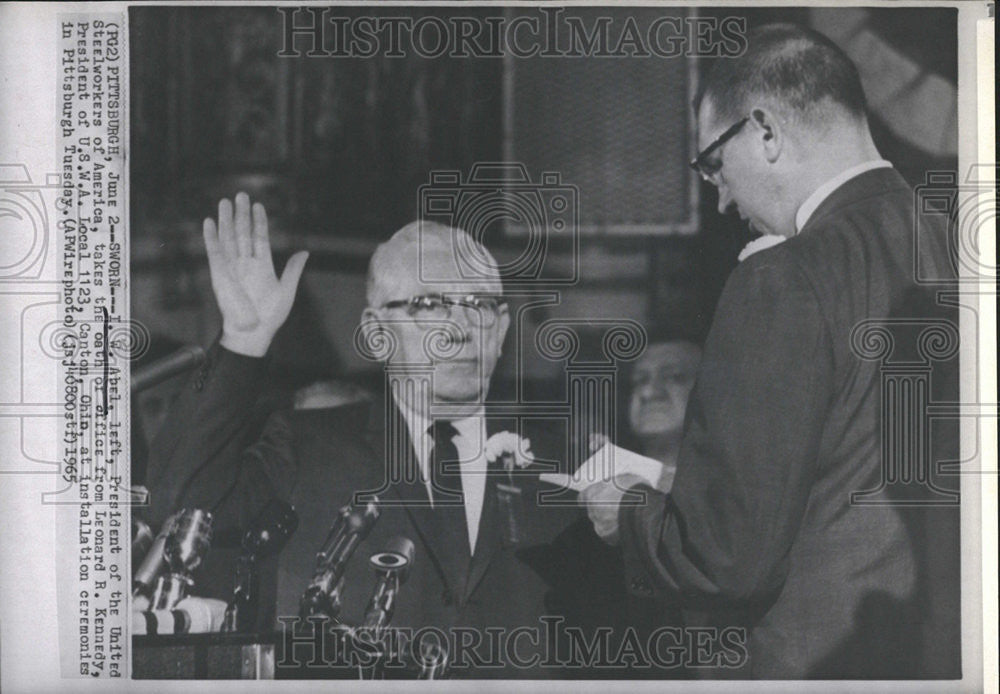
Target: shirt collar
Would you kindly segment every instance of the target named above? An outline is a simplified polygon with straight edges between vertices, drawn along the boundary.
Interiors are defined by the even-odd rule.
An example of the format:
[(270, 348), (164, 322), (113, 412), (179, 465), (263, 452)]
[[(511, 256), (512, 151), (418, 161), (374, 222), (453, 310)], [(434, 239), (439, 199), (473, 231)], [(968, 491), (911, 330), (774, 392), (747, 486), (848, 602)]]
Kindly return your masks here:
[(481, 430), (485, 430), (484, 408), (480, 407), (474, 414), (464, 418), (452, 421), (453, 426), (457, 429), (459, 436), (475, 442), (482, 441)]
[(402, 402), (393, 392), (393, 398), (396, 406), (402, 415), (406, 423), (414, 449), (415, 449), (419, 460), (422, 465), (425, 452), (422, 450), (427, 428), (430, 424), (430, 418), (428, 415), (427, 408), (413, 407), (408, 403)]
[(849, 168), (829, 179), (817, 188), (798, 208), (795, 218), (796, 234), (801, 231), (809, 219), (822, 203), (827, 198), (837, 189), (848, 181), (870, 170), (881, 168), (891, 168), (893, 164), (883, 159), (868, 161)]
[[(428, 428), (432, 423), (432, 419), (429, 415), (428, 408), (413, 408), (397, 399), (395, 403), (405, 419), (413, 446), (422, 470), (426, 475), (427, 469), (427, 462), (433, 443), (433, 438), (428, 432)], [(458, 436), (476, 442), (480, 441), (485, 434), (485, 408), (480, 406), (472, 415), (451, 421), (458, 432)]]

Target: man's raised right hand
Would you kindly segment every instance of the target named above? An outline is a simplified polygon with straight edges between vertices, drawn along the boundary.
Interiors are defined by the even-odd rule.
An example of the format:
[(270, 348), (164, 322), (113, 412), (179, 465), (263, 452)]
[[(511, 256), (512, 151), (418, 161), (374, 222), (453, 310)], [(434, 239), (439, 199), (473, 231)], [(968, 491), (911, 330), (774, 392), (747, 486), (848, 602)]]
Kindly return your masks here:
[(288, 260), (281, 278), (277, 277), (273, 265), (266, 212), (263, 204), (255, 203), (252, 207), (247, 193), (238, 193), (233, 204), (227, 199), (220, 200), (218, 211), (218, 224), (209, 217), (204, 220), (203, 231), (213, 289), (223, 322), (222, 346), (236, 353), (256, 357), (265, 355), (276, 332), (287, 319), (308, 254), (305, 250), (297, 252)]

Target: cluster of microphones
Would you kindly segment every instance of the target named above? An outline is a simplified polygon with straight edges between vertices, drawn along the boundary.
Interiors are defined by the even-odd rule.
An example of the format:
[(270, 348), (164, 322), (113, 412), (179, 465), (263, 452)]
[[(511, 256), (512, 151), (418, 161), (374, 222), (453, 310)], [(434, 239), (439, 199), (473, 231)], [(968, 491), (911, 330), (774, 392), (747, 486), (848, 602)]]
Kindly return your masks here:
[[(290, 504), (274, 499), (261, 510), (243, 536), (232, 593), (228, 602), (195, 596), (193, 573), (202, 563), (212, 543), (213, 514), (203, 509), (183, 509), (166, 520), (156, 537), (142, 520), (133, 519), (133, 634), (178, 634), (215, 632), (250, 633), (256, 626), (260, 599), (258, 566), (262, 559), (279, 553), (298, 526), (298, 515)], [(361, 505), (342, 506), (325, 541), (317, 553), (315, 572), (300, 600), (300, 622), (326, 621), (337, 626), (342, 638), (356, 630), (364, 630), (366, 643), (378, 643), (390, 625), (400, 589), (407, 580), (414, 558), (414, 542), (400, 535), (391, 539), (369, 559), (376, 580), (360, 625), (345, 625), (340, 620), (346, 570), (355, 551), (370, 533), (380, 515), (378, 498)], [(422, 654), (417, 677), (431, 679), (442, 677), (447, 663), (447, 653)]]

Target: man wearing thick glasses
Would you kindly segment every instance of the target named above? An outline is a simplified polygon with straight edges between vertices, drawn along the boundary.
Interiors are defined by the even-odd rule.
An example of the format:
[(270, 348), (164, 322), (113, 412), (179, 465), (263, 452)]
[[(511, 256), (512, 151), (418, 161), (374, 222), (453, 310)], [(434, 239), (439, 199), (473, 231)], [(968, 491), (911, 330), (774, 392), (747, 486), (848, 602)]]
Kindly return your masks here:
[[(749, 636), (749, 664), (720, 662), (720, 675), (762, 678), (943, 678), (959, 676), (958, 506), (946, 503), (957, 498), (957, 477), (940, 474), (936, 463), (959, 459), (956, 440), (943, 425), (930, 432), (925, 410), (904, 390), (890, 391), (903, 370), (919, 364), (943, 401), (956, 401), (957, 349), (926, 350), (926, 329), (958, 337), (954, 312), (936, 302), (935, 289), (914, 280), (917, 266), (935, 277), (953, 277), (944, 227), (923, 226), (917, 243), (913, 193), (904, 180), (880, 155), (869, 132), (865, 97), (856, 68), (836, 45), (816, 32), (789, 25), (771, 25), (752, 32), (745, 55), (718, 61), (703, 78), (695, 104), (699, 152), (690, 165), (717, 189), (719, 213), (738, 213), (754, 229), (782, 241), (745, 258), (731, 275), (719, 301), (691, 398), (673, 486), (667, 495), (626, 476), (592, 485), (582, 493), (597, 532), (624, 549), (628, 585), (638, 593), (680, 603), (692, 625), (743, 625)], [(630, 486), (646, 493), (645, 505), (618, 505)], [(876, 344), (895, 362), (881, 361)]]
[[(203, 228), (213, 288), (223, 320), (223, 332), (206, 365), (182, 393), (157, 440), (150, 464), (151, 516), (158, 522), (180, 507), (206, 508), (215, 514), (216, 537), (237, 537), (264, 505), (275, 496), (296, 506), (301, 525), (277, 560), (276, 585), (261, 600), (273, 606), (255, 625), (262, 630), (276, 628), (276, 618), (297, 618), (300, 596), (309, 584), (319, 551), (339, 507), (361, 495), (380, 498), (381, 516), (347, 568), (339, 620), (359, 625), (375, 578), (366, 560), (395, 536), (404, 535), (415, 544), (415, 560), (394, 607), (393, 627), (439, 629), (453, 677), (548, 677), (560, 672), (561, 666), (544, 668), (538, 650), (545, 647), (540, 616), (555, 614), (545, 602), (553, 587), (541, 575), (562, 574), (568, 587), (586, 583), (571, 563), (581, 558), (563, 540), (560, 555), (547, 549), (562, 531), (583, 517), (579, 509), (538, 507), (538, 472), (517, 464), (531, 454), (562, 461), (557, 441), (547, 453), (542, 437), (514, 442), (509, 460), (491, 454), (487, 442), (496, 434), (516, 439), (517, 420), (487, 416), (487, 394), (510, 321), (497, 266), (489, 252), (461, 230), (415, 221), (377, 248), (368, 267), (365, 307), (355, 342), (368, 356), (385, 362), (387, 394), (373, 405), (367, 427), (332, 410), (281, 411), (272, 415), (258, 441), (240, 451), (239, 430), (260, 390), (269, 344), (289, 313), (306, 254), (293, 255), (279, 279), (272, 265), (265, 209), (242, 193), (219, 204), (218, 221), (207, 219)], [(335, 664), (344, 678), (358, 675), (342, 660)], [(296, 676), (328, 676), (322, 666)], [(552, 564), (548, 571), (523, 553)]]
[(390, 331), (396, 342), (396, 353), (390, 357), (390, 363), (432, 366), (434, 397), (460, 407), (481, 408), (510, 322), (496, 266), (486, 267), (474, 262), (475, 257), (462, 257), (459, 232), (430, 222), (416, 222), (401, 229), (390, 241), (379, 248), (372, 258), (367, 281), (367, 308), (362, 318), (362, 329), (369, 330), (375, 327)]

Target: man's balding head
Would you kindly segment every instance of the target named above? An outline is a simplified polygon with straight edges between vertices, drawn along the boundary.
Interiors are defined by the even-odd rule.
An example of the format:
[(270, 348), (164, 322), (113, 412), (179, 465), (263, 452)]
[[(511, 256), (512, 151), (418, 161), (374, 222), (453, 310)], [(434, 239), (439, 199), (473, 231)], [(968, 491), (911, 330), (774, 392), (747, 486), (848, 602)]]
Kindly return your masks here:
[(830, 117), (843, 117), (865, 120), (866, 101), (857, 69), (845, 53), (832, 41), (816, 31), (790, 24), (772, 24), (760, 28), (748, 34), (748, 50), (736, 59), (720, 59), (705, 76), (699, 86), (694, 103), (696, 114), (706, 98), (713, 104), (715, 118), (725, 121), (734, 121), (744, 116), (755, 106), (764, 103), (783, 112), (788, 118), (802, 122), (814, 127)]
[(403, 299), (419, 294), (458, 292), (477, 292), (500, 295), (502, 287), (497, 263), (490, 252), (463, 230), (428, 221), (414, 221), (401, 228), (387, 241), (378, 246), (369, 263), (366, 285), (367, 304), (371, 308), (376, 308), (389, 301)]
[(857, 69), (843, 51), (827, 38), (812, 30), (788, 24), (760, 27), (748, 35), (748, 50), (738, 58), (718, 60), (702, 81), (695, 101), (699, 151), (696, 167), (719, 191), (718, 209), (721, 213), (738, 212), (757, 232), (786, 236), (797, 233), (795, 219), (798, 208), (824, 182), (853, 167), (879, 158), (865, 116), (865, 99)]

